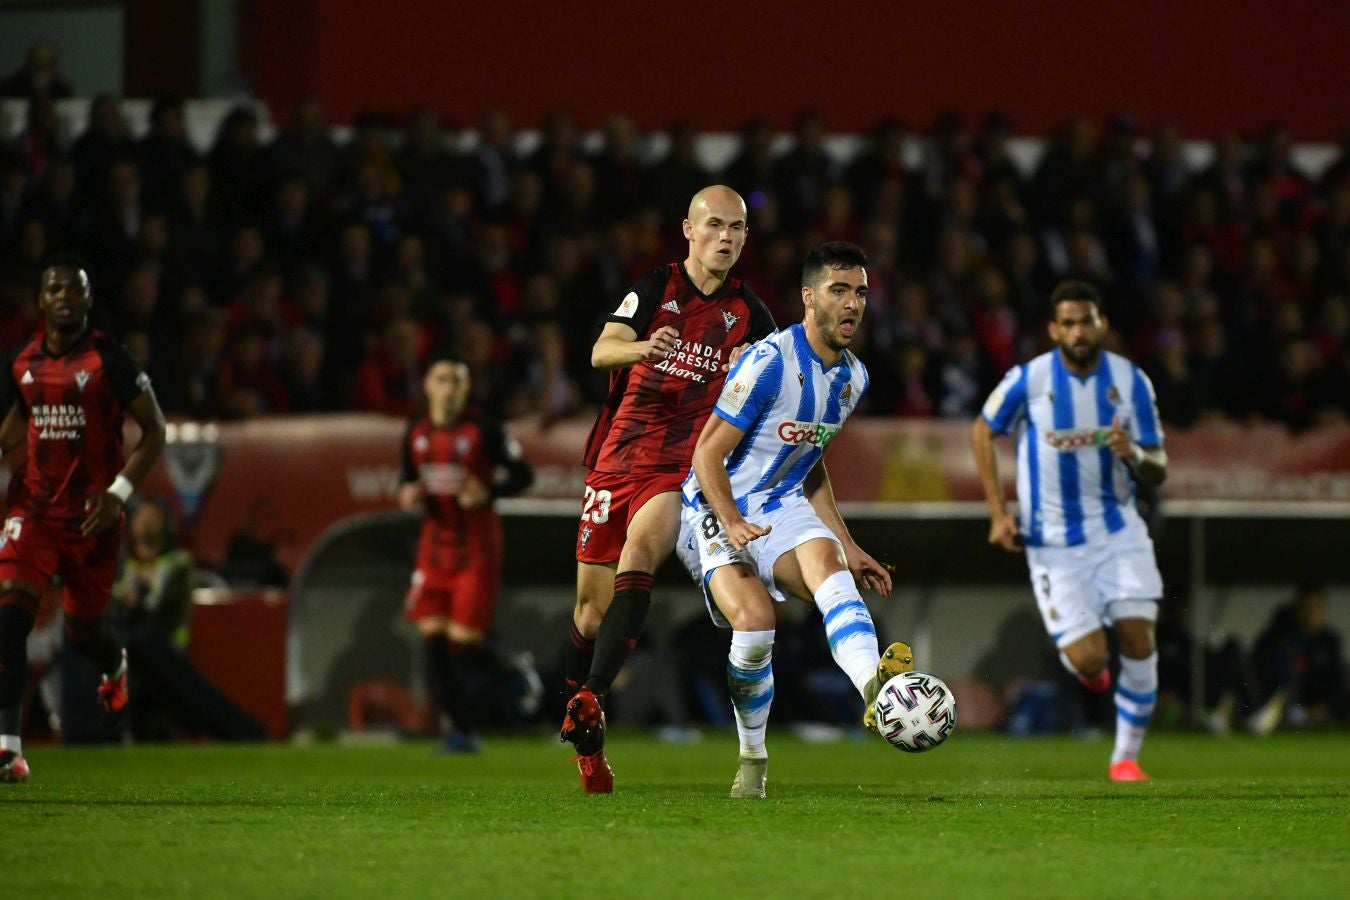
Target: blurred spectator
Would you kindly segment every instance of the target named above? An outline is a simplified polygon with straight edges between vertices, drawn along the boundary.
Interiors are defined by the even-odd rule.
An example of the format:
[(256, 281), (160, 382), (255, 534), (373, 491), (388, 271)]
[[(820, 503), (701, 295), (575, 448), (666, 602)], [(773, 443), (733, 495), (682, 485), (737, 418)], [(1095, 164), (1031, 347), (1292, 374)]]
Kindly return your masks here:
[(218, 215), (225, 225), (235, 227), (256, 222), (265, 206), (269, 174), (259, 133), (260, 124), (256, 113), (248, 106), (238, 106), (228, 113), (219, 127), (215, 141), (208, 156), (212, 189), (211, 196)]
[(1293, 600), (1279, 607), (1257, 639), (1253, 654), (1254, 669), (1267, 691), (1267, 699), (1250, 722), (1252, 730), (1267, 734), (1283, 721), (1292, 726), (1340, 724), (1346, 720), (1346, 680), (1341, 636), (1326, 623), (1326, 589), (1318, 583), (1306, 583), (1300, 586)]
[(103, 196), (110, 168), (119, 159), (134, 157), (135, 145), (126, 133), (117, 98), (110, 94), (100, 94), (91, 103), (87, 127), (71, 147), (70, 156), (84, 197), (95, 200)]
[(268, 149), (272, 172), (281, 177), (294, 176), (301, 180), (309, 195), (320, 197), (326, 197), (335, 186), (340, 170), (340, 154), (329, 133), (322, 106), (315, 98), (305, 98), (296, 103), (289, 122), (276, 136)]
[(147, 201), (154, 209), (169, 210), (173, 208), (181, 190), (184, 173), (200, 158), (188, 139), (184, 105), (181, 99), (174, 97), (162, 97), (155, 100), (150, 115), (150, 129), (138, 146), (137, 153)]
[(464, 186), (468, 181), (466, 173), (461, 171), (459, 161), (447, 148), (441, 125), (435, 113), (428, 108), (422, 107), (413, 112), (406, 123), (402, 145), (394, 159), (408, 204), (420, 220), (424, 220), (442, 193), (453, 185)]
[(696, 139), (698, 135), (692, 124), (686, 120), (678, 120), (672, 124), (668, 132), (669, 149), (666, 155), (651, 171), (651, 194), (666, 221), (678, 221), (684, 218), (689, 198), (704, 186), (713, 183), (713, 176), (698, 158)]
[(28, 102), (25, 112), (24, 128), (14, 144), (24, 160), (29, 172), (34, 179), (40, 178), (48, 164), (62, 157), (57, 135), (55, 103), (49, 96), (39, 95)]
[(31, 44), (21, 68), (0, 82), (0, 96), (5, 98), (32, 99), (43, 97), (53, 100), (65, 99), (72, 95), (71, 87), (59, 73), (59, 52), (56, 44), (48, 40), (41, 40)]
[(421, 380), (419, 346), (420, 334), (416, 323), (407, 315), (391, 318), (385, 323), (380, 339), (366, 355), (357, 368), (352, 393), (353, 408), (409, 417), (421, 398)]
[(820, 114), (813, 111), (806, 111), (798, 115), (794, 124), (795, 146), (774, 163), (772, 173), (773, 185), (782, 209), (784, 226), (793, 231), (798, 231), (817, 219), (823, 208), (826, 190), (828, 186), (841, 180), (842, 174), (839, 167), (824, 150), (825, 124)]
[(170, 741), (181, 735), (229, 740), (263, 740), (264, 727), (233, 703), (197, 670), (183, 652), (188, 641), (191, 592), (195, 585), (195, 563), (191, 554), (177, 546), (173, 536), (171, 512), (158, 500), (137, 501), (129, 517), (127, 551), (121, 574), (114, 586), (110, 618), (126, 643), (130, 689), (136, 699), (130, 708), (130, 731), (137, 742)]
[(592, 160), (599, 212), (606, 223), (629, 213), (647, 198), (646, 173), (640, 168), (637, 157), (637, 132), (631, 120), (624, 116), (609, 117), (604, 126), (602, 150)]

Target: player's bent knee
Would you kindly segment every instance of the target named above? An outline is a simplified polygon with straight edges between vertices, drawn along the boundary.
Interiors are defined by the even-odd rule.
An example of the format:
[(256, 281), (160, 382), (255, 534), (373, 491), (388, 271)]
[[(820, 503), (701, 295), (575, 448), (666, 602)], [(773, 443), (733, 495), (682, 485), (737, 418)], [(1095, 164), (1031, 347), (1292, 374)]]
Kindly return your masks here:
[(1091, 679), (1100, 674), (1107, 667), (1107, 658), (1105, 650), (1094, 647), (1084, 647), (1072, 645), (1064, 649), (1064, 653), (1075, 670), (1084, 678)]

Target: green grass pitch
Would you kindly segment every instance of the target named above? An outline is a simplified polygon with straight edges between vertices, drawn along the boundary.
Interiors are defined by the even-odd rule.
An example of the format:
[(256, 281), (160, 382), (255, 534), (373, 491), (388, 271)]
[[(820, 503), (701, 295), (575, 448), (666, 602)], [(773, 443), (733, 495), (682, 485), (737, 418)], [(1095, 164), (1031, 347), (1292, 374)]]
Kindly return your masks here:
[(1143, 757), (1154, 783), (1115, 786), (1104, 779), (1109, 742), (1048, 739), (1021, 741), (958, 732), (947, 745), (925, 755), (904, 755), (875, 739), (814, 746), (771, 732), (768, 800), (732, 802), (725, 795), (735, 769), (735, 739), (719, 734), (685, 747), (661, 744), (631, 732), (613, 734), (609, 751), (619, 782), (614, 796), (583, 796), (564, 747), (542, 734), (488, 740), (480, 757), (443, 757), (425, 742), (386, 747), (193, 746), (87, 749), (27, 748), (35, 777), (26, 784), (0, 786), (0, 896), (19, 898), (262, 897), (545, 897), (943, 897), (1344, 897), (1350, 894), (1350, 736), (1346, 734), (1288, 735), (1266, 740), (1162, 734), (1149, 737)]

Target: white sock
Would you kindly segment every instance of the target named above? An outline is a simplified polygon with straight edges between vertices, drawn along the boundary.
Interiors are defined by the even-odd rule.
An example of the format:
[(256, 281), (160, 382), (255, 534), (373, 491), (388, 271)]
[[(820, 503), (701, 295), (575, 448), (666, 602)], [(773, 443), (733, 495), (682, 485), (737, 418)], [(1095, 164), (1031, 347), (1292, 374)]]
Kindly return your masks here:
[(727, 673), (727, 679), (740, 742), (740, 756), (763, 758), (767, 756), (765, 745), (765, 733), (774, 691), (772, 668), (772, 652), (775, 630), (762, 631), (734, 631), (732, 636)]
[(868, 608), (861, 598), (850, 572), (842, 571), (827, 578), (816, 591), (814, 597), (817, 606), (824, 618), (825, 633), (834, 661), (850, 677), (861, 695), (866, 685), (876, 674), (880, 658), (876, 632)]
[(21, 740), (19, 736), (13, 735), (0, 735), (0, 752), (9, 750), (21, 756), (22, 754)]
[(1115, 746), (1111, 759), (1112, 764), (1128, 759), (1137, 760), (1149, 719), (1155, 705), (1158, 684), (1157, 671), (1158, 656), (1156, 652), (1144, 659), (1133, 659), (1122, 656), (1120, 674), (1115, 693), (1115, 702), (1117, 709), (1117, 730)]

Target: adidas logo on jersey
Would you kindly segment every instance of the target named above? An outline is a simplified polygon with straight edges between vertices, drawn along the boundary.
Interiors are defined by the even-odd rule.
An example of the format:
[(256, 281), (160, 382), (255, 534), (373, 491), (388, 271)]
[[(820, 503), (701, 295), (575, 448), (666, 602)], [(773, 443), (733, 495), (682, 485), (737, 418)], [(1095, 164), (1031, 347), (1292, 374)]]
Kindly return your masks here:
[(666, 310), (675, 314), (680, 314), (680, 309), (676, 301), (672, 299), (672, 300), (662, 305), (662, 309)]
[(31, 370), (27, 370), (25, 374), (21, 380), (21, 384), (27, 385), (34, 383), (34, 379), (32, 375)]
[(724, 310), (722, 313), (726, 327), (730, 331), (735, 325), (739, 321), (739, 317), (731, 314), (731, 313)]

